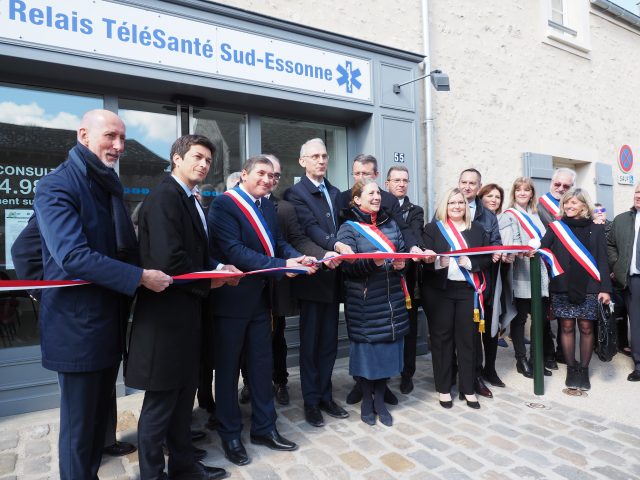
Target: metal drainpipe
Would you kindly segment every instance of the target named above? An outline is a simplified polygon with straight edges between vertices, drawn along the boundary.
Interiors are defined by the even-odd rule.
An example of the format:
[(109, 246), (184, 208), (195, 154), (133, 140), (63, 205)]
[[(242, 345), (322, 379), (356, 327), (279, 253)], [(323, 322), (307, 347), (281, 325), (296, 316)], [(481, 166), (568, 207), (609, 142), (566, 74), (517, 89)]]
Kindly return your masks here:
[[(425, 102), (425, 119), (426, 141), (426, 177), (427, 199), (427, 221), (430, 221), (435, 211), (434, 169), (434, 135), (432, 111), (432, 94), (430, 81), (423, 79)], [(422, 12), (423, 48), (426, 56), (424, 60), (424, 69), (425, 73), (431, 72), (429, 30), (429, 4), (428, 0), (421, 0)]]

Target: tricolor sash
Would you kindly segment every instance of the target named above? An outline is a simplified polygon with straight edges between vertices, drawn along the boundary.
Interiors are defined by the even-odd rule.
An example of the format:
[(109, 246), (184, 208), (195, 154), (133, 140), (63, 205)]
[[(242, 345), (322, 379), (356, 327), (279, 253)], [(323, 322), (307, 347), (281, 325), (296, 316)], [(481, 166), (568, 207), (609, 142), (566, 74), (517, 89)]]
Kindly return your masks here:
[(238, 186), (223, 193), (231, 198), (247, 219), (257, 236), (264, 249), (266, 254), (271, 257), (275, 257), (275, 241), (266, 221), (263, 215), (258, 208), (247, 194)]
[[(539, 241), (542, 239), (542, 233), (538, 227), (534, 223), (532, 218), (525, 212), (513, 208), (509, 208), (503, 213), (508, 213), (514, 216), (517, 220), (522, 228), (531, 239), (535, 239)], [(556, 277), (564, 272), (555, 256), (550, 250), (545, 248), (546, 249), (538, 249), (538, 253), (540, 253), (541, 257), (548, 266), (552, 277)]]
[[(389, 238), (375, 226), (371, 224), (356, 222), (350, 220), (346, 222), (371, 243), (377, 250), (388, 253), (396, 253), (396, 248)], [(412, 305), (405, 278), (401, 275), (401, 284), (405, 298), (406, 308), (411, 309)]]
[(536, 239), (540, 241), (543, 235), (539, 228), (535, 224), (532, 218), (526, 213), (522, 211), (518, 210), (514, 208), (509, 208), (504, 211), (504, 213), (508, 213), (514, 216), (521, 226), (529, 236), (532, 239)]
[(601, 281), (600, 273), (598, 269), (596, 261), (592, 255), (564, 222), (559, 220), (549, 224), (549, 229), (550, 227), (571, 255), (587, 272), (595, 280), (599, 282)]
[(554, 218), (559, 219), (561, 218), (559, 207), (559, 201), (552, 196), (550, 192), (547, 193), (539, 198), (539, 202)]
[[(484, 274), (475, 272), (473, 274), (463, 267), (459, 268), (466, 280), (474, 289), (474, 311), (473, 318), (474, 322), (479, 323), (478, 330), (481, 334), (485, 332), (484, 307), (483, 293), (486, 287)], [(459, 250), (469, 248), (465, 240), (453, 223), (449, 219), (448, 224), (449, 228), (453, 235), (449, 234), (449, 232), (441, 221), (437, 221), (436, 223), (445, 240), (449, 243), (451, 250)]]

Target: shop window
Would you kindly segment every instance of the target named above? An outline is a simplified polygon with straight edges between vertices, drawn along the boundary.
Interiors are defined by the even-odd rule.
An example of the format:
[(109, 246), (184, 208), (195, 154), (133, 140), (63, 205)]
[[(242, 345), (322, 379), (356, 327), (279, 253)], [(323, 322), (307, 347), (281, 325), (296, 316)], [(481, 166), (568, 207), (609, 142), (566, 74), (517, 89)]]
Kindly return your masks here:
[(544, 42), (557, 46), (582, 55), (589, 52), (591, 48), (590, 44), (589, 21), (589, 2), (578, 0), (540, 0), (541, 2), (543, 29), (545, 36)]
[(120, 99), (119, 104), (119, 115), (125, 123), (127, 139), (125, 145), (125, 151), (118, 164), (119, 174), (125, 190), (125, 202), (133, 219), (135, 226), (137, 208), (155, 185), (159, 183), (166, 172), (170, 172), (170, 162), (169, 158), (171, 145), (179, 135), (179, 122), (176, 105), (168, 105), (132, 100)]
[(212, 164), (208, 175), (200, 187), (203, 207), (207, 209), (215, 196), (225, 191), (227, 178), (231, 173), (240, 171), (247, 156), (247, 117), (243, 114), (209, 110), (192, 107), (190, 111), (190, 131), (195, 134), (204, 135), (212, 141), (216, 149)]
[[(63, 92), (47, 91), (12, 85), (0, 85), (0, 237), (0, 279), (16, 278), (10, 251), (15, 240), (26, 224), (32, 213), (33, 198), (39, 179), (54, 169), (66, 159), (68, 151), (76, 144), (76, 130), (85, 111), (103, 107), (102, 98)], [(39, 344), (36, 304), (24, 291), (14, 292), (0, 292), (0, 349), (30, 346)]]
[(300, 148), (307, 140), (314, 138), (321, 138), (325, 143), (329, 157), (329, 166), (327, 172), (327, 177), (331, 183), (341, 190), (348, 188), (350, 166), (348, 165), (347, 152), (346, 127), (309, 122), (263, 117), (261, 121), (261, 139), (262, 153), (274, 154), (280, 160), (282, 171), (282, 177), (278, 187), (280, 195), (303, 175), (304, 171), (299, 164)]

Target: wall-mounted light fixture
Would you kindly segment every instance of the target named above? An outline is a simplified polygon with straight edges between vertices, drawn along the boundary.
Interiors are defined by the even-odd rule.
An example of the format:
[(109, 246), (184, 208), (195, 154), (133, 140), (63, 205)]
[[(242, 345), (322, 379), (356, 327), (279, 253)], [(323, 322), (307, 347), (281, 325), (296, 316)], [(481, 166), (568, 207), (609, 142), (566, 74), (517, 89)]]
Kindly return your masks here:
[(448, 75), (444, 73), (440, 70), (433, 70), (428, 74), (409, 81), (405, 82), (401, 84), (393, 84), (393, 91), (395, 94), (399, 94), (402, 86), (409, 84), (428, 77), (431, 77), (431, 83), (436, 91), (450, 91), (450, 86), (449, 79)]

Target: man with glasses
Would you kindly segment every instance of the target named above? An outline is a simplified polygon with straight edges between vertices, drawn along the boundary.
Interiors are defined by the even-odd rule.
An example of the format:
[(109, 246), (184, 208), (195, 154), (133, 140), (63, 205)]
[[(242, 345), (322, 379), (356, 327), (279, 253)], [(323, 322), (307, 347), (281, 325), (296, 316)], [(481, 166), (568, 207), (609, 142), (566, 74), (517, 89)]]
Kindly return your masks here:
[[(545, 229), (549, 229), (548, 225), (562, 216), (559, 210), (559, 201), (564, 194), (575, 186), (576, 172), (568, 168), (562, 167), (555, 170), (550, 183), (549, 192), (539, 198), (537, 207), (538, 213)], [(550, 322), (545, 322), (544, 337), (543, 336), (544, 346), (545, 369), (558, 370), (557, 362), (565, 363), (564, 357), (560, 345), (555, 346), (552, 335)]]
[[(327, 264), (329, 270), (320, 271), (312, 277), (297, 278), (294, 282), (294, 293), (300, 301), (300, 376), (306, 422), (315, 427), (325, 426), (321, 411), (337, 418), (346, 418), (349, 414), (333, 400), (331, 378), (337, 353), (340, 280), (335, 268), (340, 262), (332, 261)], [(338, 221), (338, 199), (341, 192), (326, 179), (329, 158), (324, 142), (317, 137), (303, 144), (300, 151), (299, 163), (305, 170), (305, 176), (285, 193), (285, 198), (295, 206), (298, 219), (307, 237), (326, 252), (326, 256), (353, 253), (350, 247), (337, 241)]]
[[(408, 261), (406, 268), (406, 281), (411, 300), (411, 306), (408, 310), (410, 327), (408, 333), (404, 338), (404, 364), (401, 376), (400, 391), (404, 394), (410, 393), (414, 387), (412, 379), (416, 369), (417, 324), (418, 306), (415, 296), (415, 291), (417, 267), (413, 261)], [(400, 213), (403, 219), (412, 231), (416, 238), (420, 238), (424, 223), (424, 210), (411, 202), (407, 194), (409, 183), (409, 172), (406, 166), (398, 165), (389, 169), (385, 186), (390, 194), (396, 198), (400, 208)]]
[(568, 191), (573, 188), (575, 184), (576, 172), (568, 168), (561, 167), (555, 170), (552, 178), (550, 182), (549, 192), (539, 198), (538, 205), (538, 213), (546, 230), (549, 224), (558, 219), (560, 213), (558, 208), (561, 197)]

